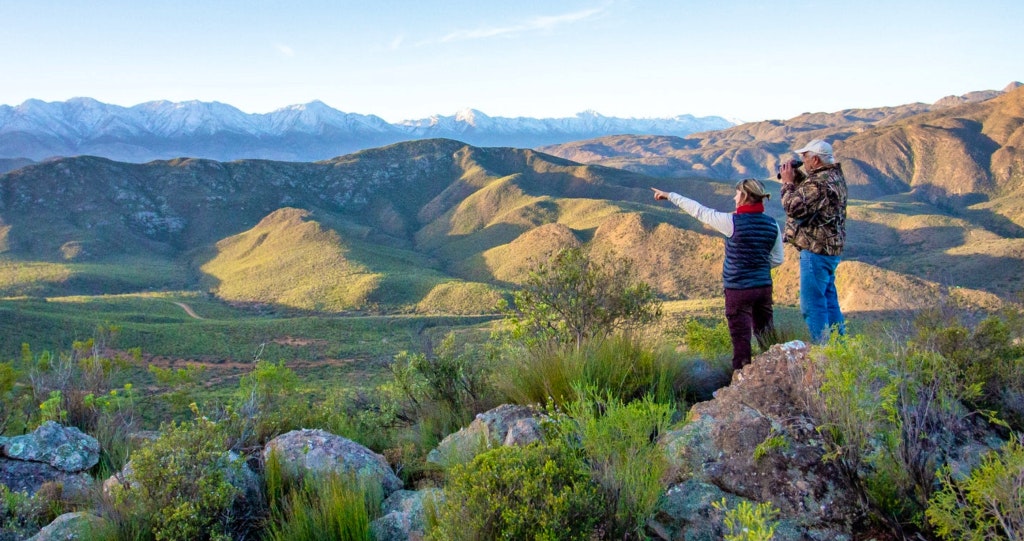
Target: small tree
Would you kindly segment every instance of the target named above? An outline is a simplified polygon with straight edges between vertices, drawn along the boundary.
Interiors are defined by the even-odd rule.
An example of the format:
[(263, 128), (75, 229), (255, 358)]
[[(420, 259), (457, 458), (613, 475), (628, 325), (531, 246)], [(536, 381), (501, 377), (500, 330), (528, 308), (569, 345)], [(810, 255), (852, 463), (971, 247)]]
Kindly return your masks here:
[(564, 344), (574, 344), (578, 348), (586, 339), (618, 330), (636, 328), (656, 320), (662, 316), (661, 304), (650, 285), (638, 280), (632, 261), (607, 257), (600, 261), (592, 260), (581, 247), (560, 250), (548, 263), (542, 263), (530, 274), (522, 288), (513, 294), (513, 306), (506, 306), (504, 311), (509, 318), (512, 336), (530, 344), (553, 342)]

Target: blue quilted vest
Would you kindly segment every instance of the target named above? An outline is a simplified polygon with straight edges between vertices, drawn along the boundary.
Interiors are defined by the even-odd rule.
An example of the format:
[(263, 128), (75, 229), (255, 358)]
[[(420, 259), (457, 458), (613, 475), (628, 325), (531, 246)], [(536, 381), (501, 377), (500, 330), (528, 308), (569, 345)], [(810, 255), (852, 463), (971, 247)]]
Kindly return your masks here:
[(723, 277), (724, 287), (728, 289), (747, 289), (772, 285), (770, 257), (770, 253), (778, 237), (778, 227), (776, 221), (763, 213), (755, 213), (733, 214), (734, 233), (726, 239), (725, 258), (723, 268)]

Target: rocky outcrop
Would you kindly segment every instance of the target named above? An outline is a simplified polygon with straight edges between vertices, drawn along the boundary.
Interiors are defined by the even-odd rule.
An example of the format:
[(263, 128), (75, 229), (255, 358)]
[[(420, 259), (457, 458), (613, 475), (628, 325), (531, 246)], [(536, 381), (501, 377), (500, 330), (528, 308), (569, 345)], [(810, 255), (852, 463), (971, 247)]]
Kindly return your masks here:
[(60, 484), (65, 494), (74, 494), (83, 492), (91, 485), (92, 479), (83, 472), (98, 464), (100, 447), (97, 440), (73, 427), (65, 427), (51, 421), (42, 425), (32, 433), (20, 436), (0, 439), (0, 483), (15, 491), (33, 494), (45, 483), (50, 482)]
[(359, 444), (348, 439), (322, 430), (311, 430), (306, 429), (289, 432), (277, 437), (266, 444), (263, 451), (265, 461), (272, 453), (276, 453), (286, 470), (297, 473), (303, 471), (326, 472), (335, 472), (354, 475), (362, 482), (378, 483), (386, 496), (401, 488), (403, 483), (394, 473), (384, 457)]
[(437, 447), (428, 454), (427, 461), (445, 467), (455, 464), (467, 462), (486, 449), (502, 445), (524, 445), (541, 439), (539, 413), (531, 407), (505, 404), (486, 412), (478, 414), (470, 425), (444, 438)]
[(668, 433), (661, 440), (672, 463), (688, 475), (689, 481), (670, 489), (659, 513), (653, 522), (655, 529), (673, 534), (680, 531), (707, 531), (708, 503), (724, 496), (756, 502), (771, 502), (779, 511), (783, 524), (794, 524), (793, 535), (777, 539), (850, 539), (854, 520), (859, 516), (858, 498), (835, 465), (824, 460), (825, 449), (804, 404), (807, 390), (799, 387), (805, 384), (802, 368), (807, 365), (808, 347), (800, 341), (774, 346), (742, 370), (734, 373), (731, 385), (718, 390), (713, 400), (696, 404), (690, 411), (691, 421), (682, 428)]

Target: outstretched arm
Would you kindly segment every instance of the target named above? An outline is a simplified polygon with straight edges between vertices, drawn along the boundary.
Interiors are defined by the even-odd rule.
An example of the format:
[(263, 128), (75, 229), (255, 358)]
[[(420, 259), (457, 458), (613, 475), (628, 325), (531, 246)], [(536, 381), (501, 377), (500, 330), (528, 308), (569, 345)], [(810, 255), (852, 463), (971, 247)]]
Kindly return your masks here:
[(706, 207), (691, 199), (682, 196), (673, 192), (666, 192), (653, 188), (655, 200), (668, 200), (698, 220), (705, 224), (710, 226), (726, 236), (731, 237), (734, 231), (733, 226), (732, 213), (725, 213)]

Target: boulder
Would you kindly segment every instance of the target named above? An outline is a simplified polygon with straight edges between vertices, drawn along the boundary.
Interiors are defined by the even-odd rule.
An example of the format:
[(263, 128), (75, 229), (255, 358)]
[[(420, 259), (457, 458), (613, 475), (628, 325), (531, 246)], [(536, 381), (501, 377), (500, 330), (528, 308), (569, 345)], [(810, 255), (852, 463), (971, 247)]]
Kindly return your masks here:
[(59, 470), (71, 473), (85, 471), (97, 464), (99, 460), (100, 447), (97, 440), (74, 427), (65, 427), (53, 421), (48, 421), (36, 429), (33, 433), (9, 438), (2, 446), (2, 456), (17, 460), (46, 463)]
[(384, 457), (349, 439), (320, 430), (303, 429), (290, 432), (277, 437), (266, 444), (262, 453), (265, 461), (273, 451), (277, 454), (283, 465), (287, 470), (297, 473), (304, 471), (324, 472), (329, 471), (354, 474), (360, 481), (378, 483), (382, 488), (385, 497), (402, 487), (403, 483), (394, 473)]
[(371, 531), (375, 540), (380, 541), (418, 541), (423, 539), (426, 527), (425, 518), (424, 502), (432, 499), (436, 501), (442, 494), (442, 490), (431, 488), (418, 491), (399, 490), (391, 494), (382, 504), (382, 516), (371, 523)]
[(111, 524), (106, 520), (90, 513), (82, 512), (75, 512), (60, 515), (27, 541), (72, 541), (82, 539), (92, 539), (107, 538), (102, 535), (107, 529), (112, 528)]
[[(807, 364), (808, 347), (801, 341), (774, 346), (742, 370), (734, 372), (731, 385), (718, 390), (712, 400), (696, 404), (690, 411), (690, 422), (680, 429), (668, 432), (660, 439), (672, 464), (689, 477), (689, 482), (671, 489), (664, 505), (677, 505), (681, 497), (702, 500), (721, 497), (706, 488), (713, 487), (724, 495), (760, 502), (771, 502), (780, 512), (780, 519), (800, 525), (800, 534), (792, 539), (850, 539), (854, 520), (861, 514), (858, 497), (835, 465), (824, 460), (824, 446), (804, 405), (806, 393), (803, 367)], [(693, 513), (668, 512), (662, 508), (660, 528), (670, 531), (681, 526), (671, 521), (676, 517), (686, 523), (694, 523)]]
[(35, 494), (44, 483), (55, 483), (61, 485), (63, 493), (71, 497), (86, 493), (92, 485), (92, 478), (84, 473), (69, 473), (40, 462), (30, 462), (0, 458), (0, 482), (13, 492), (26, 492), (30, 495)]
[(531, 407), (505, 404), (486, 412), (478, 414), (471, 424), (444, 438), (435, 449), (428, 454), (426, 461), (445, 467), (470, 461), (482, 451), (499, 445), (523, 445), (541, 439), (538, 418), (540, 414)]

